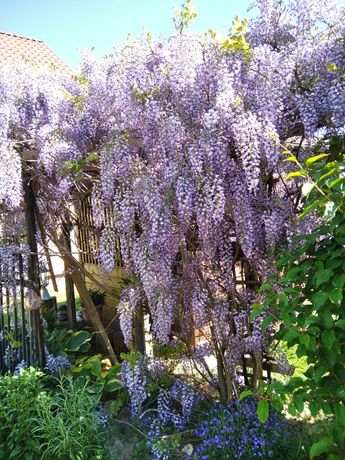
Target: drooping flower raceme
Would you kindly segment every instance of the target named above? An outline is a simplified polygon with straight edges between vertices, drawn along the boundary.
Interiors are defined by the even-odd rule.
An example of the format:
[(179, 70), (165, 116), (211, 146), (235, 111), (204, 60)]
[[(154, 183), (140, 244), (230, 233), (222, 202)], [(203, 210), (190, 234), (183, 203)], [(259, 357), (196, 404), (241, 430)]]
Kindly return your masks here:
[[(283, 160), (282, 152), (287, 141), (299, 141), (304, 159), (313, 153), (311, 147), (323, 127), (325, 136), (331, 132), (343, 133), (345, 104), (342, 9), (333, 1), (302, 0), (303, 9), (296, 0), (258, 2), (259, 14), (248, 24), (248, 54), (236, 48), (220, 46), (215, 39), (192, 34), (181, 34), (157, 42), (146, 36), (115, 49), (113, 55), (99, 60), (90, 52), (85, 56), (82, 74), (79, 78), (69, 78), (21, 64), (15, 69), (0, 69), (0, 138), (1, 166), (0, 209), (20, 207), (21, 197), (20, 153), (24, 150), (36, 150), (35, 161), (25, 163), (39, 191), (38, 207), (44, 217), (48, 232), (63, 220), (73, 219), (68, 206), (79, 202), (85, 194), (92, 193), (93, 221), (100, 235), (99, 260), (106, 272), (112, 271), (119, 240), (125, 268), (141, 287), (150, 314), (154, 339), (167, 344), (171, 330), (188, 339), (194, 326), (204, 329), (215, 353), (225, 350), (225, 359), (232, 373), (244, 353), (256, 354), (266, 344), (258, 324), (251, 325), (250, 316), (256, 284), (273, 268), (275, 250), (288, 242), (295, 229), (296, 188), (285, 181), (284, 176), (291, 166)], [(131, 301), (120, 311), (126, 342), (130, 341), (132, 318), (136, 308)], [(88, 155), (97, 153), (92, 172), (86, 169)], [(238, 329), (235, 320), (241, 317), (243, 325)]]

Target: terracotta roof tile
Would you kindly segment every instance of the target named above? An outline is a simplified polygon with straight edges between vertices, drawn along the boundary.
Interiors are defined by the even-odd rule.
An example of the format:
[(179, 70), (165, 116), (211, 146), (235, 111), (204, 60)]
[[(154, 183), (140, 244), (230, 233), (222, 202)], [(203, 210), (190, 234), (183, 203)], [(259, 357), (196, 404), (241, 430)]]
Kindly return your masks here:
[(0, 62), (5, 61), (17, 61), (21, 59), (26, 59), (40, 65), (47, 66), (53, 66), (58, 70), (64, 72), (71, 72), (68, 67), (43, 41), (0, 31)]

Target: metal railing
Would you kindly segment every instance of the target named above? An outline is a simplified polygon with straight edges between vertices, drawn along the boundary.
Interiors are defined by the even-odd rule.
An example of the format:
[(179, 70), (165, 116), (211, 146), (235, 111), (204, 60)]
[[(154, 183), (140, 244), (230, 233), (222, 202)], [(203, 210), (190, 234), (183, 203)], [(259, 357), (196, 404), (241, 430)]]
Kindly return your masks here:
[(17, 365), (23, 360), (28, 365), (36, 361), (36, 354), (32, 313), (30, 310), (26, 309), (26, 304), (24, 290), (24, 279), (23, 258), (21, 254), (17, 254), (13, 259), (11, 266), (2, 263), (0, 258), (0, 373), (4, 373), (8, 371), (14, 371)]

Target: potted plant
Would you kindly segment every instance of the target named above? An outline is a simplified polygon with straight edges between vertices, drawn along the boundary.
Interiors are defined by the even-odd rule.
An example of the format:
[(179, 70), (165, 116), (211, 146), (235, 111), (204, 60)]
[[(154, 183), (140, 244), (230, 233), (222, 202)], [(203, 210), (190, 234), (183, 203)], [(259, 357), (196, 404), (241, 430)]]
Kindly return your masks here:
[[(92, 300), (94, 304), (101, 319), (102, 319), (102, 314), (105, 301), (106, 294), (96, 289), (89, 289), (89, 293)], [(91, 323), (91, 320), (89, 312), (82, 304), (81, 306), (81, 311), (84, 319), (87, 323)]]
[(65, 304), (61, 304), (63, 305), (58, 306), (58, 319), (60, 323), (66, 322), (67, 320), (67, 305)]

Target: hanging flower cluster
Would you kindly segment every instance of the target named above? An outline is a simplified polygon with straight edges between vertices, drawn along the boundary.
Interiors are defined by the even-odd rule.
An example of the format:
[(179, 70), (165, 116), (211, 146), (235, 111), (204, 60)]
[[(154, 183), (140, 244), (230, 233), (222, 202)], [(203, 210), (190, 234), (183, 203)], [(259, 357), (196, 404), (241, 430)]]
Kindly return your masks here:
[[(94, 224), (100, 231), (100, 261), (106, 271), (114, 269), (114, 254), (119, 238), (125, 268), (140, 282), (149, 308), (154, 337), (166, 344), (176, 317), (182, 318), (179, 334), (187, 336), (193, 326), (208, 327), (211, 346), (222, 354), (232, 370), (244, 353), (255, 353), (266, 344), (260, 333), (260, 324), (252, 324), (250, 318), (256, 283), (271, 270), (273, 253), (294, 233), (295, 189), (282, 179), (291, 166), (282, 159), (283, 146), (298, 136), (305, 159), (323, 128), (323, 136), (332, 131), (344, 133), (345, 107), (344, 66), (342, 9), (333, 1), (257, 0), (258, 16), (251, 21), (247, 33), (248, 48), (245, 52), (205, 36), (180, 34), (158, 42), (146, 36), (116, 49), (112, 55), (98, 61), (92, 53), (85, 54), (81, 78), (61, 80), (55, 73), (50, 74), (20, 65), (14, 74), (6, 69), (0, 72), (0, 150), (3, 167), (0, 177), (0, 204), (18, 208), (21, 199), (19, 158), (17, 153), (29, 146), (37, 152), (37, 180), (41, 187), (45, 210), (55, 218), (65, 212), (80, 181), (83, 166), (91, 154), (97, 153), (100, 176), (92, 195)], [(121, 304), (121, 323), (128, 342), (135, 304)], [(104, 207), (112, 210), (112, 217), (105, 222)], [(244, 282), (239, 284), (239, 269), (244, 275)]]

